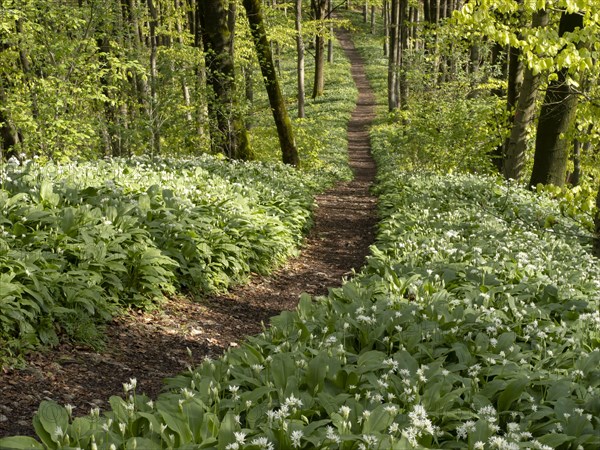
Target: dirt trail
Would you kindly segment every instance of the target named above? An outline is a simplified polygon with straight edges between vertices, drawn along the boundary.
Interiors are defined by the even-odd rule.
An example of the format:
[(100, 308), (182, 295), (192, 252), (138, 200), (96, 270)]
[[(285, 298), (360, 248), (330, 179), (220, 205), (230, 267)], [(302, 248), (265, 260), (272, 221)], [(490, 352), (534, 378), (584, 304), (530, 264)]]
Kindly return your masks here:
[(138, 379), (138, 391), (155, 397), (160, 391), (163, 379), (177, 373), (207, 357), (217, 357), (229, 346), (238, 344), (245, 336), (259, 332), (271, 316), (295, 307), (302, 291), (317, 295), (327, 294), (328, 287), (339, 286), (343, 277), (361, 267), (373, 241), (376, 220), (375, 199), (368, 193), (375, 174), (375, 165), (369, 153), (368, 127), (373, 119), (375, 99), (364, 73), (362, 60), (351, 42), (349, 32), (340, 32), (338, 38), (352, 64), (352, 73), (360, 93), (356, 109), (352, 115), (348, 130), (350, 163), (355, 175), (354, 181), (340, 184), (318, 197), (315, 224), (300, 255), (270, 277), (256, 277), (247, 285), (238, 287), (227, 294), (195, 302), (182, 298), (170, 300), (161, 312), (137, 314), (115, 319), (106, 328), (106, 349), (98, 353), (82, 347), (63, 345), (47, 353), (30, 355), (27, 368), (0, 374), (0, 437), (18, 434), (33, 434), (31, 419), (41, 400), (48, 399), (75, 406), (75, 414), (84, 415), (92, 407), (107, 408), (109, 396), (122, 394), (122, 383), (134, 377)]

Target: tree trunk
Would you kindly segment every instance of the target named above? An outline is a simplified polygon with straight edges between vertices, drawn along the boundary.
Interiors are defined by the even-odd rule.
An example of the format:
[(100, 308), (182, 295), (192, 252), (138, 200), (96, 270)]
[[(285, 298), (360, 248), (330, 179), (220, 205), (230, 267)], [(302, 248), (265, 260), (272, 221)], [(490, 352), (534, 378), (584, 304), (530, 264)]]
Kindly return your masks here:
[(402, 109), (408, 109), (408, 84), (406, 75), (407, 71), (406, 62), (406, 55), (408, 48), (408, 38), (409, 34), (408, 25), (410, 19), (409, 14), (408, 0), (400, 0), (399, 9), (400, 7), (400, 31), (399, 54), (399, 59), (398, 63), (399, 69), (399, 78), (398, 82), (399, 88), (399, 104)]
[[(312, 97), (316, 98), (324, 94), (324, 74), (325, 52), (324, 38), (323, 35), (322, 24), (319, 24), (317, 33), (315, 37), (315, 73), (314, 78), (313, 93)], [(327, 0), (311, 0), (314, 15), (316, 21), (321, 21), (325, 18), (326, 12)]]
[(375, 27), (376, 19), (375, 21), (376, 13), (376, 9), (375, 5), (373, 5), (371, 6), (370, 15), (370, 30), (371, 34), (375, 34)]
[(398, 84), (398, 51), (400, 44), (399, 22), (400, 16), (400, 0), (391, 0), (390, 29), (388, 65), (388, 110), (391, 112), (397, 109), (399, 105)]
[(302, 35), (302, 0), (295, 0), (295, 16), (296, 36), (297, 58), (297, 86), (298, 94), (297, 92), (298, 108), (298, 118), (305, 118), (305, 87), (304, 83), (305, 79), (304, 56), (304, 43)]
[[(568, 69), (563, 67), (557, 74), (557, 79), (550, 82), (547, 88), (538, 123), (536, 138), (536, 143), (533, 170), (529, 186), (534, 186), (539, 183), (563, 186), (565, 183), (568, 155), (569, 140), (561, 138), (561, 134), (567, 132), (575, 116), (578, 98), (572, 87), (567, 83)], [(559, 36), (572, 31), (583, 28), (583, 14), (562, 12), (559, 28)]]
[[(333, 34), (334, 36), (333, 22), (330, 21), (329, 26), (329, 36), (327, 46), (327, 63), (333, 63)], [(331, 0), (327, 0), (328, 5), (327, 6), (327, 18), (330, 20), (332, 17), (332, 11), (333, 13), (332, 7)]]
[(389, 34), (390, 36), (389, 29), (389, 4), (388, 0), (384, 0), (382, 9), (383, 23), (384, 33), (383, 56), (387, 57), (389, 53)]
[(228, 157), (234, 159), (247, 159), (251, 157), (247, 131), (236, 107), (235, 102), (234, 83), (235, 77), (233, 56), (231, 52), (233, 30), (229, 30), (229, 15), (225, 9), (223, 0), (198, 0), (204, 49), (207, 83), (211, 90), (208, 106), (210, 120), (211, 142), (213, 150), (222, 152)]
[(247, 15), (260, 66), (277, 130), (282, 153), (282, 159), (284, 163), (296, 166), (299, 164), (298, 154), (293, 134), (291, 122), (285, 106), (285, 102), (280, 89), (271, 52), (264, 25), (261, 9), (261, 0), (243, 0), (243, 4)]
[[(514, 102), (516, 97), (517, 101), (510, 135), (506, 142), (504, 156), (502, 163), (502, 173), (506, 179), (511, 179), (520, 180), (523, 174), (526, 156), (527, 142), (527, 129), (533, 121), (535, 115), (540, 79), (540, 75), (534, 75), (530, 68), (525, 68), (524, 73), (518, 94), (515, 92), (511, 94), (511, 84), (518, 87), (518, 80), (513, 80), (509, 85), (509, 100)], [(549, 18), (548, 12), (544, 10), (540, 10), (534, 14), (532, 25), (534, 28), (547, 26)], [(516, 78), (518, 71), (515, 67), (516, 63), (513, 59), (515, 51), (511, 48), (509, 71)], [(511, 103), (508, 103), (508, 107), (511, 108)]]
[(508, 111), (513, 111), (517, 104), (521, 87), (523, 83), (524, 72), (523, 65), (520, 59), (521, 50), (514, 47), (510, 47), (509, 54), (509, 59), (507, 97), (507, 107)]
[(598, 258), (600, 258), (600, 184), (598, 192), (596, 199), (596, 205), (595, 228), (595, 233), (593, 249), (593, 254)]
[(153, 155), (159, 155), (161, 151), (160, 142), (160, 121), (157, 114), (158, 99), (157, 96), (157, 61), (158, 39), (156, 31), (158, 26), (158, 14), (153, 2), (153, 0), (147, 0), (150, 17), (149, 27), (150, 39), (150, 117), (151, 145)]

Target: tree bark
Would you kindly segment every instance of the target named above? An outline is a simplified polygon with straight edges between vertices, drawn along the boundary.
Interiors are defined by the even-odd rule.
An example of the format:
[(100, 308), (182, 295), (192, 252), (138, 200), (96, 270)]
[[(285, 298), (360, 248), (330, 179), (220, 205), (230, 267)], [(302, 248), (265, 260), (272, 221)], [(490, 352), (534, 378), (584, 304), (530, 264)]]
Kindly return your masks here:
[(372, 5), (370, 9), (370, 30), (371, 34), (375, 34), (375, 23), (376, 23), (375, 19), (376, 9), (375, 5)]
[(399, 72), (398, 87), (399, 93), (399, 104), (402, 109), (408, 109), (408, 84), (406, 75), (407, 71), (406, 62), (406, 53), (408, 49), (408, 38), (409, 36), (408, 23), (410, 19), (408, 0), (400, 0), (399, 9), (400, 7), (400, 29), (399, 58), (398, 64)]
[[(334, 33), (333, 22), (330, 21), (329, 26), (329, 36), (327, 44), (327, 63), (333, 63), (334, 50), (333, 43), (333, 37)], [(327, 0), (327, 18), (330, 20), (332, 17), (332, 11), (333, 13), (332, 7), (331, 0)]]
[[(511, 102), (516, 97), (517, 101), (510, 135), (506, 142), (506, 146), (502, 163), (502, 173), (506, 179), (511, 179), (520, 180), (523, 175), (526, 157), (527, 141), (527, 129), (533, 121), (535, 115), (540, 79), (540, 75), (534, 75), (532, 70), (527, 67), (525, 69), (519, 93), (510, 93), (511, 86), (509, 82), (509, 96), (512, 95)], [(547, 26), (549, 18), (548, 12), (544, 10), (540, 10), (533, 15), (532, 27), (543, 27)], [(512, 71), (513, 75), (517, 72), (513, 66)], [(509, 64), (514, 66), (516, 63), (512, 60)], [(517, 85), (518, 81), (513, 81), (512, 85)], [(511, 47), (511, 60), (513, 50)], [(511, 104), (507, 103), (510, 109)]]
[(388, 110), (391, 112), (397, 109), (399, 105), (398, 78), (398, 58), (400, 42), (400, 22), (400, 0), (391, 0), (391, 10), (389, 26), (390, 30), (389, 37), (388, 73)]
[(224, 6), (225, 0), (198, 0), (198, 7), (200, 11), (202, 38), (204, 48), (207, 84), (211, 89), (208, 105), (210, 121), (211, 144), (214, 151), (221, 152), (231, 159), (250, 159), (251, 155), (246, 128), (237, 110), (235, 102), (234, 83), (235, 77), (233, 56), (231, 52), (233, 31), (229, 27), (229, 15)]
[[(323, 30), (319, 29), (315, 37), (315, 69), (313, 91), (312, 97), (316, 98), (324, 94), (324, 74), (325, 52), (325, 46), (323, 34)], [(311, 4), (316, 21), (321, 21), (325, 18), (326, 12), (327, 0), (311, 0)], [(319, 28), (323, 27), (319, 24)]]
[[(575, 116), (578, 98), (572, 87), (567, 83), (568, 69), (564, 68), (557, 73), (557, 79), (550, 82), (547, 88), (538, 123), (536, 138), (534, 162), (532, 174), (529, 185), (534, 186), (539, 183), (560, 186), (565, 184), (568, 156), (569, 141), (560, 136), (569, 129)], [(562, 12), (559, 27), (559, 37), (578, 28), (583, 29), (583, 14)]]
[(384, 33), (383, 56), (387, 57), (389, 53), (389, 41), (390, 37), (389, 26), (389, 4), (388, 0), (384, 0), (383, 3), (382, 9), (383, 23)]
[(598, 193), (596, 199), (596, 205), (595, 228), (595, 234), (593, 248), (593, 254), (598, 258), (600, 258), (600, 184), (599, 186)]
[(302, 35), (302, 0), (295, 0), (295, 18), (296, 36), (297, 58), (297, 86), (298, 94), (297, 92), (298, 110), (298, 118), (305, 118), (305, 76), (304, 53), (305, 52), (304, 43)]
[(244, 9), (245, 8), (265, 85), (277, 130), (282, 154), (282, 159), (284, 163), (296, 166), (299, 164), (299, 158), (293, 134), (291, 122), (285, 106), (285, 102), (280, 89), (271, 52), (264, 25), (260, 0), (243, 0)]

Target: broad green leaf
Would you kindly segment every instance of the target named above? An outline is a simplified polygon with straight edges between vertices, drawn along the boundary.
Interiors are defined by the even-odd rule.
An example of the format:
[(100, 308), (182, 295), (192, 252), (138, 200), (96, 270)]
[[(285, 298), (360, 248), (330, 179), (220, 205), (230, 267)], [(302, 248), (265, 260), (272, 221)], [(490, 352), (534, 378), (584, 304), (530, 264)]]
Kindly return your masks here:
[(528, 385), (529, 385), (530, 381), (526, 378), (522, 378), (510, 382), (499, 396), (498, 401), (498, 412), (508, 411), (513, 402), (517, 400)]
[(43, 450), (44, 446), (33, 438), (24, 436), (17, 436), (13, 437), (0, 438), (0, 449), (20, 450), (31, 449), (38, 449)]

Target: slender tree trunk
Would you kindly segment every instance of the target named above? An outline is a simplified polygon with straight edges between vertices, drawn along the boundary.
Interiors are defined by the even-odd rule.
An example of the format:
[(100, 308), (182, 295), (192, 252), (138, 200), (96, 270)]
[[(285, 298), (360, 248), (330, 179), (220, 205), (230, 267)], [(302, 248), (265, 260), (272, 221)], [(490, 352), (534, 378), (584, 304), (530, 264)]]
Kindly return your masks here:
[(397, 109), (399, 105), (398, 84), (398, 58), (400, 43), (400, 22), (400, 0), (391, 0), (390, 29), (389, 50), (388, 63), (388, 110), (391, 112)]
[(598, 258), (600, 258), (600, 183), (598, 193), (596, 199), (596, 206), (595, 229), (595, 233), (593, 249), (593, 254)]
[[(312, 97), (316, 98), (324, 94), (324, 73), (325, 53), (322, 23), (318, 25), (319, 29), (315, 37), (315, 73), (314, 78), (313, 93)], [(311, 0), (311, 2), (316, 21), (321, 21), (325, 18), (326, 12), (327, 0)]]
[(573, 163), (573, 172), (569, 175), (568, 179), (568, 183), (573, 186), (577, 186), (580, 184), (581, 176), (581, 142), (577, 139), (573, 139), (573, 146), (571, 158)]
[(304, 83), (305, 79), (304, 54), (305, 50), (302, 34), (302, 0), (295, 0), (295, 16), (296, 36), (297, 58), (297, 86), (298, 94), (297, 92), (298, 108), (298, 118), (305, 118), (305, 87)]
[[(520, 180), (523, 175), (526, 157), (527, 141), (527, 131), (535, 116), (540, 80), (540, 75), (534, 75), (530, 68), (525, 68), (523, 77), (519, 79), (519, 70), (516, 66), (522, 69), (522, 65), (514, 60), (517, 58), (515, 50), (510, 48), (508, 102), (506, 107), (515, 109), (511, 133), (505, 144), (504, 154), (502, 160), (502, 173), (506, 179)], [(533, 28), (546, 27), (549, 20), (549, 15), (547, 11), (541, 10), (534, 14), (532, 24)], [(519, 93), (515, 92), (519, 86)], [(514, 78), (511, 83), (510, 78)], [(516, 101), (516, 106), (512, 103)]]
[(229, 29), (229, 17), (222, 0), (198, 0), (204, 49), (207, 83), (210, 88), (208, 107), (209, 111), (212, 147), (214, 151), (221, 151), (228, 157), (234, 159), (250, 159), (251, 155), (247, 133), (244, 123), (236, 107), (234, 88), (235, 76), (231, 42), (233, 31)]
[[(196, 127), (198, 136), (202, 137), (207, 135), (207, 129), (210, 129), (210, 120), (208, 110), (208, 101), (206, 93), (207, 89), (207, 81), (205, 61), (199, 64), (195, 70), (195, 85), (197, 94), (196, 105)], [(201, 12), (197, 0), (189, 0), (194, 6), (194, 17), (193, 21), (194, 25), (193, 32), (194, 30), (194, 47), (201, 51), (204, 47), (202, 39)]]
[[(333, 22), (330, 21), (329, 26), (329, 36), (327, 46), (327, 63), (333, 63), (333, 34), (334, 36)], [(332, 13), (333, 13), (331, 0), (328, 0), (327, 13), (327, 17), (329, 20), (332, 19)]]
[(158, 22), (158, 12), (154, 5), (153, 0), (147, 0), (150, 17), (149, 29), (150, 35), (150, 122), (150, 128), (152, 139), (151, 144), (153, 155), (160, 155), (161, 150), (160, 143), (160, 120), (157, 113), (158, 102), (157, 89), (157, 62), (158, 40), (157, 32)]
[[(568, 69), (564, 68), (557, 73), (557, 79), (550, 82), (547, 89), (538, 122), (533, 170), (529, 185), (534, 186), (539, 183), (563, 186), (565, 182), (568, 156), (569, 141), (560, 137), (563, 133), (567, 132), (575, 116), (578, 98), (572, 87), (567, 83)], [(559, 28), (559, 36), (572, 31), (583, 28), (583, 14), (562, 12)]]
[(382, 12), (383, 20), (384, 36), (383, 53), (384, 57), (387, 57), (389, 53), (389, 43), (390, 39), (389, 26), (389, 4), (388, 0), (384, 0), (383, 3)]
[(368, 21), (368, 0), (364, 0), (362, 11), (363, 18), (363, 22), (366, 24)]
[(370, 30), (371, 34), (375, 34), (375, 27), (376, 19), (375, 21), (376, 13), (376, 9), (375, 5), (372, 5), (370, 9)]
[(406, 75), (407, 71), (406, 63), (407, 59), (408, 43), (409, 29), (408, 31), (409, 13), (408, 0), (400, 0), (399, 6), (400, 10), (400, 32), (399, 55), (399, 59), (398, 63), (399, 69), (399, 78), (398, 82), (399, 88), (399, 104), (402, 109), (408, 109), (408, 84)]
[(269, 44), (264, 26), (263, 17), (261, 11), (261, 0), (243, 0), (243, 4), (247, 15), (260, 66), (277, 130), (282, 153), (282, 159), (284, 163), (296, 166), (299, 164), (299, 158), (293, 134), (291, 122), (286, 109), (284, 99), (281, 93)]

